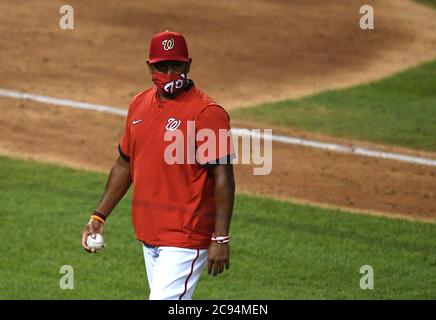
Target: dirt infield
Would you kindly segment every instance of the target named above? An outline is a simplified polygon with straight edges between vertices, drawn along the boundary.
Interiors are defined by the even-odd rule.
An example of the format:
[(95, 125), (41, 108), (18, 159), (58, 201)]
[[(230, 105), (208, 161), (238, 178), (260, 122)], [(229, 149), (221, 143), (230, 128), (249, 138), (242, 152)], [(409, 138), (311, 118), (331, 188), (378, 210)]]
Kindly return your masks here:
[[(126, 107), (131, 96), (150, 85), (149, 76), (144, 72), (149, 39), (152, 34), (166, 28), (182, 31), (186, 35), (194, 62), (191, 69), (193, 79), (214, 98), (228, 108), (310, 94), (321, 90), (342, 87), (382, 77), (436, 56), (436, 12), (407, 0), (335, 0), (334, 2), (321, 0), (263, 0), (213, 1), (123, 0), (68, 1), (75, 8), (75, 30), (59, 30), (60, 7), (65, 1), (41, 0), (36, 2), (4, 0), (0, 4), (0, 67), (2, 87), (90, 102)], [(359, 28), (359, 9), (362, 4), (373, 5), (375, 12), (375, 31), (364, 31)]]
[[(436, 56), (436, 12), (406, 0), (362, 1), (337, 0), (334, 5), (324, 0), (286, 1), (240, 1), (223, 4), (210, 1), (148, 1), (146, 6), (132, 0), (122, 1), (70, 1), (75, 9), (76, 30), (62, 32), (58, 26), (60, 1), (1, 1), (0, 6), (0, 87), (94, 103), (126, 107), (132, 95), (151, 85), (144, 66), (149, 36), (165, 28), (178, 30), (186, 34), (194, 62), (191, 76), (200, 87), (229, 109), (261, 102), (300, 96), (329, 88), (337, 88), (379, 78)], [(355, 209), (426, 219), (436, 219), (436, 168), (334, 153), (301, 147), (274, 144), (273, 174), (263, 177), (253, 176), (249, 167), (235, 166), (239, 191)], [(0, 153), (69, 165), (92, 170), (107, 171), (117, 155), (116, 147), (123, 125), (122, 117), (93, 112), (65, 109), (31, 102), (0, 98)], [(369, 32), (358, 29), (360, 4), (373, 4), (376, 15), (376, 30)], [(327, 141), (339, 140), (308, 133), (296, 133)], [(234, 122), (233, 125), (257, 125)], [(420, 154), (410, 150), (401, 150), (413, 154)], [(436, 154), (427, 154), (435, 159)]]

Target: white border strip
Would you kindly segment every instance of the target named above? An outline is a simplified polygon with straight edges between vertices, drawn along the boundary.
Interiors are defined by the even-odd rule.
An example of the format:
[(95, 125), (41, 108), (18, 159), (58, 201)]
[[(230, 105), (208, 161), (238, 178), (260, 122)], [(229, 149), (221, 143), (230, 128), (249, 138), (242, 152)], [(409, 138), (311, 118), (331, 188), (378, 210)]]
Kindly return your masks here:
[[(343, 153), (355, 154), (369, 157), (394, 160), (422, 165), (436, 166), (436, 160), (415, 156), (410, 156), (396, 153), (384, 152), (357, 146), (349, 146), (331, 143), (322, 142), (280, 135), (272, 135), (272, 141), (283, 143), (333, 151)], [(107, 113), (124, 116), (128, 115), (126, 110), (109, 106), (92, 104), (83, 102), (79, 102), (66, 99), (61, 99), (47, 96), (37, 95), (12, 90), (0, 89), (0, 97), (5, 97), (19, 99), (30, 100), (42, 103), (61, 106)], [(243, 136), (250, 136), (258, 138), (262, 138), (262, 134), (243, 128), (233, 128), (231, 133)]]
[[(396, 160), (406, 162), (423, 165), (436, 166), (436, 160), (421, 157), (404, 155), (402, 154), (379, 151), (357, 146), (349, 146), (331, 143), (327, 143), (280, 135), (272, 135), (272, 141), (288, 144), (297, 145), (319, 149), (321, 149), (343, 153), (347, 153), (377, 158)], [(232, 128), (232, 133), (242, 136), (250, 136), (258, 138), (262, 138), (261, 134), (253, 132), (247, 129)]]
[(37, 102), (55, 105), (95, 111), (108, 113), (125, 116), (127, 115), (127, 110), (112, 107), (103, 105), (99, 105), (81, 102), (64, 99), (55, 98), (47, 96), (37, 95), (21, 92), (13, 90), (1, 89), (0, 87), (0, 97), (4, 97), (20, 99), (36, 101)]

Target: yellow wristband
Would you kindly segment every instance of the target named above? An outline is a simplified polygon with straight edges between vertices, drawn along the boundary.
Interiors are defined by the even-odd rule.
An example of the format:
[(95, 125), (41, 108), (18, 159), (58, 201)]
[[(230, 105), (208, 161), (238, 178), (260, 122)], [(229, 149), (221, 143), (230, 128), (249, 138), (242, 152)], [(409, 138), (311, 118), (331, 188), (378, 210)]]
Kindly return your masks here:
[(90, 219), (92, 220), (96, 220), (99, 221), (104, 224), (105, 222), (102, 218), (96, 215), (91, 215)]

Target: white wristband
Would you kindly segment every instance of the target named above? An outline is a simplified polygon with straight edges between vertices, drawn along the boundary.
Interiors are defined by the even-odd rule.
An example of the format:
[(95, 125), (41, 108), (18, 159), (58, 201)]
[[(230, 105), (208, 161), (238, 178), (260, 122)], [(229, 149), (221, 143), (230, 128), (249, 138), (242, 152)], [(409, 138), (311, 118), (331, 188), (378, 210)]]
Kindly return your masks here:
[(215, 236), (215, 234), (213, 234), (211, 238), (211, 240), (217, 243), (221, 244), (228, 243), (230, 240), (230, 235), (228, 236)]

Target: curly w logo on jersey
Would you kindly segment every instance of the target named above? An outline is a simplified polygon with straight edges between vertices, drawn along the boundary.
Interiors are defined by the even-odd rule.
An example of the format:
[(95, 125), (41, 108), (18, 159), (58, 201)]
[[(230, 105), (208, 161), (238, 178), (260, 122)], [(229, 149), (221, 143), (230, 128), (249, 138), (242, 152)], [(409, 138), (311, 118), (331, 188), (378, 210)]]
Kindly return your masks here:
[(181, 123), (181, 121), (179, 120), (173, 119), (175, 118), (171, 118), (167, 120), (169, 121), (168, 122), (166, 126), (166, 129), (170, 131), (174, 131), (178, 128)]

